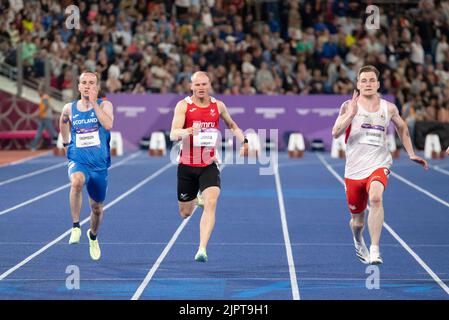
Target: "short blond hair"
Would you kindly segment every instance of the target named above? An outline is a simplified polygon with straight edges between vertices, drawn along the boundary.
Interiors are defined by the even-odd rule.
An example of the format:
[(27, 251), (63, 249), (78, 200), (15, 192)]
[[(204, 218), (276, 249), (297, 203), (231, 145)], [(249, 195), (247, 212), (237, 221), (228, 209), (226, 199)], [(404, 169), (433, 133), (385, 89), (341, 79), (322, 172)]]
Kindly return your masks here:
[(357, 79), (359, 79), (359, 78), (362, 73), (369, 72), (374, 72), (376, 75), (377, 80), (379, 80), (380, 73), (378, 69), (375, 66), (371, 65), (367, 65), (360, 68), (357, 75)]
[(87, 70), (85, 71), (84, 71), (80, 74), (79, 79), (80, 80), (83, 75), (87, 74), (91, 74), (95, 75), (97, 81), (97, 85), (100, 86), (100, 79), (97, 73), (92, 71)]
[(194, 73), (193, 73), (191, 77), (191, 82), (193, 82), (194, 78), (200, 75), (202, 75), (206, 76), (209, 80), (210, 82), (211, 78), (207, 72), (203, 71), (198, 71)]

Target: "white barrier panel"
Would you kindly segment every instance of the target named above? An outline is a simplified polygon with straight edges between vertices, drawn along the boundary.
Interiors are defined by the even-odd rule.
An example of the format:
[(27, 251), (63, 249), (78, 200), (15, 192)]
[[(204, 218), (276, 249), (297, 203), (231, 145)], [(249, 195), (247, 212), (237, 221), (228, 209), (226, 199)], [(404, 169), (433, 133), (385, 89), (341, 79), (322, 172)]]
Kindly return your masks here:
[(400, 154), (400, 150), (397, 148), (395, 136), (394, 134), (388, 134), (387, 137), (387, 145), (390, 152), (393, 158), (398, 158)]
[(157, 131), (152, 133), (150, 138), (149, 155), (152, 156), (162, 156), (166, 154), (166, 144), (165, 135), (162, 131)]
[(224, 146), (226, 150), (227, 149), (232, 149), (234, 144), (233, 139), (234, 138), (228, 138), (228, 140), (224, 140), (223, 138), (222, 142), (222, 146)]
[(113, 131), (115, 132), (111, 132), (110, 147), (110, 151), (112, 156), (122, 156), (123, 154), (123, 141), (121, 133), (117, 131)]
[(345, 142), (345, 135), (341, 135), (339, 138), (335, 139), (333, 139), (331, 149), (331, 157), (334, 158), (344, 158), (345, 156), (346, 145)]
[(288, 153), (289, 157), (302, 157), (304, 154), (305, 148), (305, 144), (303, 135), (300, 133), (291, 133), (289, 137), (288, 148)]
[(65, 156), (65, 152), (63, 144), (62, 136), (61, 133), (59, 133), (56, 145), (53, 149), (53, 154), (56, 156)]
[(438, 135), (436, 134), (428, 134), (425, 139), (424, 156), (425, 158), (430, 159), (436, 159), (440, 158), (440, 155), (442, 150), (440, 140)]
[(248, 155), (251, 156), (256, 156), (260, 153), (261, 147), (261, 143), (259, 137), (256, 133), (252, 132), (249, 132), (246, 136), (246, 137), (248, 141)]

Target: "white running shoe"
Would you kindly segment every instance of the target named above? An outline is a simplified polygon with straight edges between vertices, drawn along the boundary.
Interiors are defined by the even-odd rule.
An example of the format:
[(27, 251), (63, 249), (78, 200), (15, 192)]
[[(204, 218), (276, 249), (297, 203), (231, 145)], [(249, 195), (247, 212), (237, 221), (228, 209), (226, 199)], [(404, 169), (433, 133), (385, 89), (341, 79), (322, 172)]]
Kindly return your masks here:
[(204, 209), (204, 200), (201, 194), (199, 193), (198, 192), (197, 199), (197, 206), (202, 209)]
[(206, 262), (208, 261), (208, 257), (206, 251), (207, 250), (203, 248), (199, 248), (198, 251), (195, 256), (195, 261), (200, 262)]
[(87, 235), (89, 242), (89, 249), (90, 255), (93, 260), (99, 260), (101, 256), (101, 250), (99, 245), (98, 238), (96, 240), (92, 240), (90, 237), (90, 230), (91, 229), (87, 230)]
[(80, 242), (81, 230), (81, 229), (77, 227), (73, 227), (71, 231), (71, 235), (69, 240), (69, 244), (78, 244)]
[(353, 239), (355, 247), (356, 254), (358, 259), (364, 264), (369, 264), (370, 262), (370, 253), (364, 241), (363, 236), (360, 243), (354, 237)]
[(370, 253), (370, 264), (374, 265), (378, 265), (383, 263), (383, 260), (380, 254), (380, 251), (378, 250), (372, 250), (371, 248)]

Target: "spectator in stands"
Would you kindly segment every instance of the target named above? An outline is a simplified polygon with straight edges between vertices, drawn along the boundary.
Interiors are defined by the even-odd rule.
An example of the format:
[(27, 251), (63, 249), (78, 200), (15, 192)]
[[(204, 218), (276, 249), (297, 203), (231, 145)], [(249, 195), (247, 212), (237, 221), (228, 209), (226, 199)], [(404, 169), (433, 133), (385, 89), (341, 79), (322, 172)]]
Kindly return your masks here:
[(438, 102), (438, 97), (434, 96), (431, 96), (426, 107), (427, 120), (430, 121), (437, 121), (438, 107), (439, 109)]
[(443, 121), (446, 123), (449, 123), (449, 86), (443, 90), (442, 99), (442, 107), (443, 111), (442, 111), (445, 116)]
[(324, 92), (324, 83), (321, 71), (320, 69), (317, 69), (313, 70), (313, 77), (310, 83), (311, 90), (310, 91), (311, 94), (323, 94)]
[[(131, 0), (80, 2), (81, 29), (77, 30), (66, 29), (63, 18), (67, 2), (59, 2), (43, 0), (36, 2), (25, 2), (21, 5), (12, 2), (3, 6), (0, 15), (0, 34), (6, 37), (11, 47), (2, 54), (5, 62), (16, 65), (17, 43), (22, 42), (25, 50), (22, 57), (26, 62), (25, 70), (34, 69), (27, 73), (33, 77), (42, 77), (42, 51), (50, 55), (52, 86), (62, 89), (67, 82), (65, 60), (76, 63), (80, 69), (96, 66), (109, 92), (168, 92), (189, 93), (188, 81), (192, 73), (198, 70), (206, 70), (216, 77), (213, 83), (214, 94), (243, 92), (247, 94), (324, 93), (344, 94), (355, 79), (356, 71), (364, 64), (375, 64), (383, 73), (381, 93), (398, 96), (423, 97), (422, 101), (414, 101), (416, 120), (420, 117), (440, 119), (446, 119), (449, 78), (449, 53), (447, 39), (449, 35), (449, 5), (447, 1), (429, 1), (430, 5), (403, 2), (379, 5), (381, 10), (381, 30), (367, 32), (364, 23), (364, 6), (358, 1), (335, 0), (325, 6), (322, 1), (306, 0), (286, 0), (261, 4), (254, 1), (232, 0), (198, 0), (138, 1), (135, 6)], [(431, 99), (432, 94), (438, 96), (438, 103)]]
[(263, 92), (266, 87), (274, 81), (274, 78), (272, 72), (268, 69), (268, 65), (266, 62), (262, 62), (261, 65), (260, 69), (258, 70), (256, 74), (255, 81), (256, 88), (258, 92)]
[(33, 39), (30, 33), (26, 33), (24, 37), (24, 41), (22, 45), (22, 58), (23, 66), (25, 70), (25, 75), (30, 76), (32, 73), (32, 68), (34, 65), (34, 58), (38, 50), (35, 39)]
[(246, 77), (243, 81), (243, 86), (241, 90), (241, 93), (247, 95), (251, 95), (256, 93), (256, 89), (253, 87), (251, 79), (247, 78)]
[(416, 116), (415, 105), (415, 101), (411, 95), (411, 94), (407, 93), (405, 97), (405, 101), (402, 105), (401, 115), (407, 124), (412, 142), (414, 145), (415, 130)]
[(346, 69), (340, 66), (338, 69), (339, 72), (338, 77), (334, 84), (333, 88), (333, 92), (337, 94), (345, 95), (349, 95), (354, 90), (354, 86), (353, 84), (347, 75)]
[(438, 97), (439, 102), (438, 104), (437, 117), (437, 121), (443, 123), (449, 123), (449, 99), (447, 98), (443, 99)]
[(45, 129), (50, 135), (52, 141), (57, 139), (58, 134), (55, 129), (53, 125), (53, 114), (52, 109), (50, 105), (50, 97), (47, 93), (43, 85), (41, 85), (38, 91), (40, 98), (38, 117), (38, 126), (35, 138), (32, 141), (28, 147), (33, 151), (35, 151), (39, 142), (42, 137), (43, 130)]
[(122, 87), (121, 82), (119, 79), (119, 77), (114, 73), (109, 73), (108, 80), (107, 78), (106, 85), (107, 91), (111, 93), (120, 92)]

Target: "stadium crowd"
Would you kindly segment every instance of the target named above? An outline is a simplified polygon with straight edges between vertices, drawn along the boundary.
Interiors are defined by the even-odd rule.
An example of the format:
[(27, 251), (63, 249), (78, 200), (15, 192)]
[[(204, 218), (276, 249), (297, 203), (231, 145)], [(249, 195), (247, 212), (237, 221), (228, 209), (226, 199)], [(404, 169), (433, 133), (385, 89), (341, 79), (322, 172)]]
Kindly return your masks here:
[[(41, 78), (44, 74), (44, 58), (51, 55), (52, 87), (70, 91), (72, 86), (71, 64), (75, 64), (82, 70), (96, 71), (100, 75), (104, 92), (165, 93), (188, 93), (190, 77), (196, 70), (206, 70), (212, 76), (213, 92), (228, 94), (352, 94), (358, 69), (363, 65), (372, 64), (381, 71), (381, 93), (394, 96), (404, 118), (413, 126), (414, 121), (425, 120), (449, 122), (449, 1), (388, 1), (378, 5), (380, 11), (379, 28), (373, 29), (367, 28), (367, 23), (376, 23), (371, 14), (365, 12), (368, 3), (350, 0), (321, 1), (317, 0), (170, 0), (150, 1), (138, 0), (58, 1), (48, 0), (32, 1), (11, 0), (1, 2), (0, 27), (1, 48), (0, 61), (16, 65), (17, 44), (22, 43), (21, 57), (27, 77)], [(66, 11), (66, 7), (75, 4), (79, 11), (79, 26), (74, 25), (74, 11)]]

